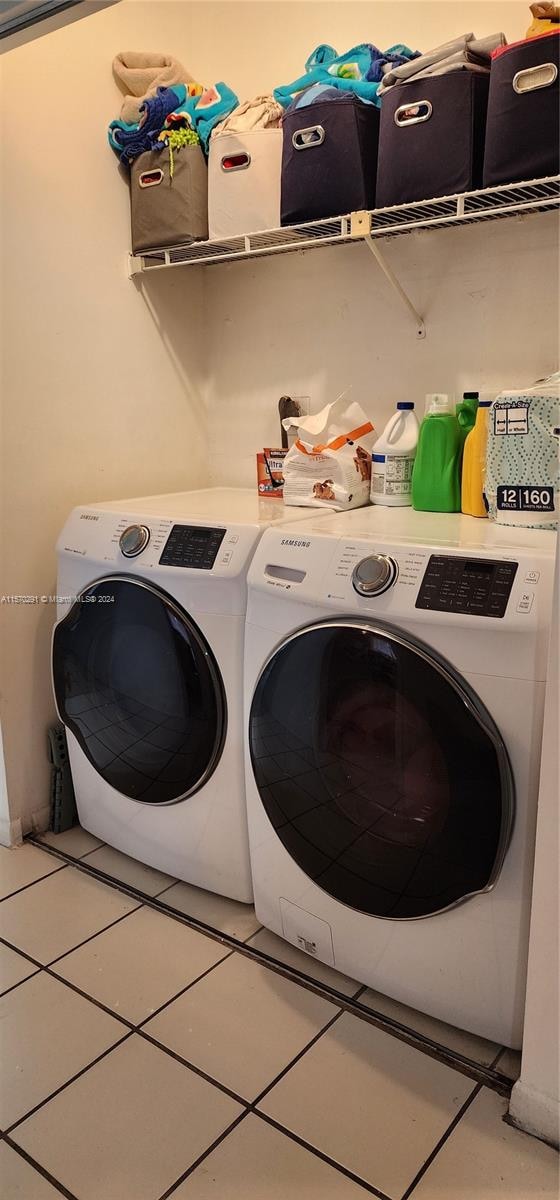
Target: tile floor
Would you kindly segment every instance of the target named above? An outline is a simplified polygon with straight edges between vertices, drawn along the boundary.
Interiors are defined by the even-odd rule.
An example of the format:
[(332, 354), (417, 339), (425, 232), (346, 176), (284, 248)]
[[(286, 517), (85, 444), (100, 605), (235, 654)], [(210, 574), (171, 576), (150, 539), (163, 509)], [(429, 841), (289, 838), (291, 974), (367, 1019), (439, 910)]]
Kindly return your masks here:
[[(2, 1200), (177, 1200), (356, 1200), (367, 1195), (394, 1200), (555, 1200), (558, 1195), (558, 1157), (552, 1149), (503, 1123), (508, 1103), (493, 1091), (341, 1008), (332, 996), (318, 994), (197, 929), (30, 843), (13, 850), (0, 849), (0, 962), (2, 1081), (0, 1088), (0, 1193)], [(408, 1009), (309, 959), (259, 926), (252, 909), (203, 892), (135, 863), (78, 828), (43, 841), (102, 873), (306, 974), (346, 996), (395, 1018), (460, 1053), (515, 1077), (519, 1056)]]

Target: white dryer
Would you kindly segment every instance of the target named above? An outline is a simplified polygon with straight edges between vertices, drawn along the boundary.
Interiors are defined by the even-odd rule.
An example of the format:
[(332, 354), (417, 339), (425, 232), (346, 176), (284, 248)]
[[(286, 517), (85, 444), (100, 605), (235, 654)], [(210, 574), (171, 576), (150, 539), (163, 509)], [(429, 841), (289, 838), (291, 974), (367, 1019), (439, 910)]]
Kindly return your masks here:
[(265, 525), (307, 515), (303, 510), (285, 510), (281, 500), (263, 500), (250, 490), (224, 488), (101, 503), (74, 509), (57, 542), (59, 606), (52, 651), (53, 684), (58, 712), (66, 727), (79, 819), (84, 828), (123, 852), (183, 880), (247, 903), (252, 899), (245, 810), (242, 709), (242, 674), (247, 569)]
[(264, 925), (315, 957), (406, 1004), (504, 1045), (520, 1046), (523, 1018), (534, 837), (555, 541), (553, 532), (508, 528), (468, 517), (372, 507), (313, 522), (268, 530), (260, 542), (249, 573), (245, 668), (248, 818), (256, 911)]

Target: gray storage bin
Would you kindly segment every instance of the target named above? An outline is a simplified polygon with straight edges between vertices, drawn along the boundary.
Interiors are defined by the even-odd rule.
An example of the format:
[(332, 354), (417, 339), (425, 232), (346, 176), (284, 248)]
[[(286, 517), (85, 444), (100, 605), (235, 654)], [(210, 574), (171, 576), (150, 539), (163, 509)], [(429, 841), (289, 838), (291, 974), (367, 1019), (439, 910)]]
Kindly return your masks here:
[(150, 151), (138, 156), (131, 167), (131, 207), (132, 251), (137, 254), (149, 249), (208, 238), (208, 189), (206, 161), (200, 145), (187, 145), (173, 152), (173, 171), (171, 175), (169, 150), (165, 147), (160, 151)]

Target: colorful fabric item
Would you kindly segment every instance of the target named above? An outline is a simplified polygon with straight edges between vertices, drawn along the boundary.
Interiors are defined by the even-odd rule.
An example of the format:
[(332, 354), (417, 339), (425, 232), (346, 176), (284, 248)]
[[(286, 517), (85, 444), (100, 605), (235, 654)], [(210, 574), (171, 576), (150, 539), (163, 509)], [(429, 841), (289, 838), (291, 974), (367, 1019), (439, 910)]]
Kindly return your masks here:
[(238, 106), (238, 97), (224, 82), (220, 82), (205, 90), (199, 97), (190, 97), (166, 118), (166, 125), (175, 124), (178, 118), (185, 117), (198, 134), (203, 150), (207, 155), (210, 136), (215, 126)]
[(472, 32), (451, 40), (411, 61), (392, 67), (384, 73), (379, 90), (380, 97), (397, 84), (415, 81), (422, 78), (450, 73), (460, 70), (468, 70), (476, 72), (489, 72), (491, 57), (494, 51), (506, 44), (505, 35), (501, 32), (478, 40)]
[(145, 101), (141, 107), (139, 123), (130, 125), (118, 119), (111, 122), (108, 132), (108, 139), (112, 149), (119, 155), (122, 163), (129, 164), (140, 154), (158, 148), (159, 135), (163, 128), (177, 126), (182, 121), (195, 130), (206, 154), (210, 135), (214, 126), (236, 107), (238, 100), (234, 92), (224, 83), (219, 83), (204, 91), (199, 84), (177, 85), (172, 88), (160, 88), (155, 96)]
[(305, 73), (290, 84), (277, 87), (272, 95), (285, 110), (299, 94), (313, 84), (327, 84), (333, 87), (352, 92), (361, 99), (379, 104), (377, 94), (384, 71), (400, 65), (418, 57), (420, 53), (400, 44), (391, 47), (383, 52), (373, 45), (365, 43), (358, 45), (339, 56), (332, 46), (321, 45), (312, 52), (305, 65)]
[(276, 128), (280, 126), (283, 110), (281, 106), (272, 95), (264, 95), (238, 105), (228, 116), (215, 127), (212, 133), (212, 137), (227, 133), (245, 133), (255, 129)]
[(128, 51), (117, 54), (113, 61), (113, 75), (124, 96), (120, 116), (121, 121), (128, 125), (138, 123), (140, 116), (140, 108), (144, 100), (156, 94), (159, 87), (168, 88), (180, 83), (186, 84), (194, 81), (192, 76), (173, 56), (147, 52)]
[(121, 162), (129, 163), (140, 154), (152, 149), (165, 122), (165, 118), (179, 104), (184, 104), (186, 100), (186, 85), (177, 85), (172, 88), (159, 88), (157, 94), (141, 104), (139, 123), (130, 125), (119, 119), (112, 121), (109, 127), (108, 136), (110, 145), (120, 156)]

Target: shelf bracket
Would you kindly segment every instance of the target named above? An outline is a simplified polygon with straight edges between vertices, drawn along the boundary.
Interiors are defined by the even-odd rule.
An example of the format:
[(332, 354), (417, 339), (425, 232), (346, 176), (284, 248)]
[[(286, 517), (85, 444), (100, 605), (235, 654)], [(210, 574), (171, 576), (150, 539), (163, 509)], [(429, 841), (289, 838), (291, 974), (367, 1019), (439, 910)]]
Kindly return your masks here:
[(136, 256), (133, 254), (129, 254), (128, 259), (128, 276), (130, 280), (136, 275), (142, 272), (143, 268), (143, 258), (140, 256)]
[(350, 216), (350, 236), (357, 239), (363, 240), (374, 257), (389, 283), (407, 309), (413, 319), (416, 326), (416, 335), (418, 339), (424, 339), (426, 335), (425, 325), (423, 320), (404, 291), (391, 268), (370, 233), (371, 225), (371, 215), (367, 210), (354, 212)]
[(411, 315), (416, 327), (416, 337), (423, 340), (426, 336), (426, 331), (424, 321), (414, 306), (402, 287), (378, 246), (369, 233), (364, 238), (365, 243), (372, 254), (389, 283)]

